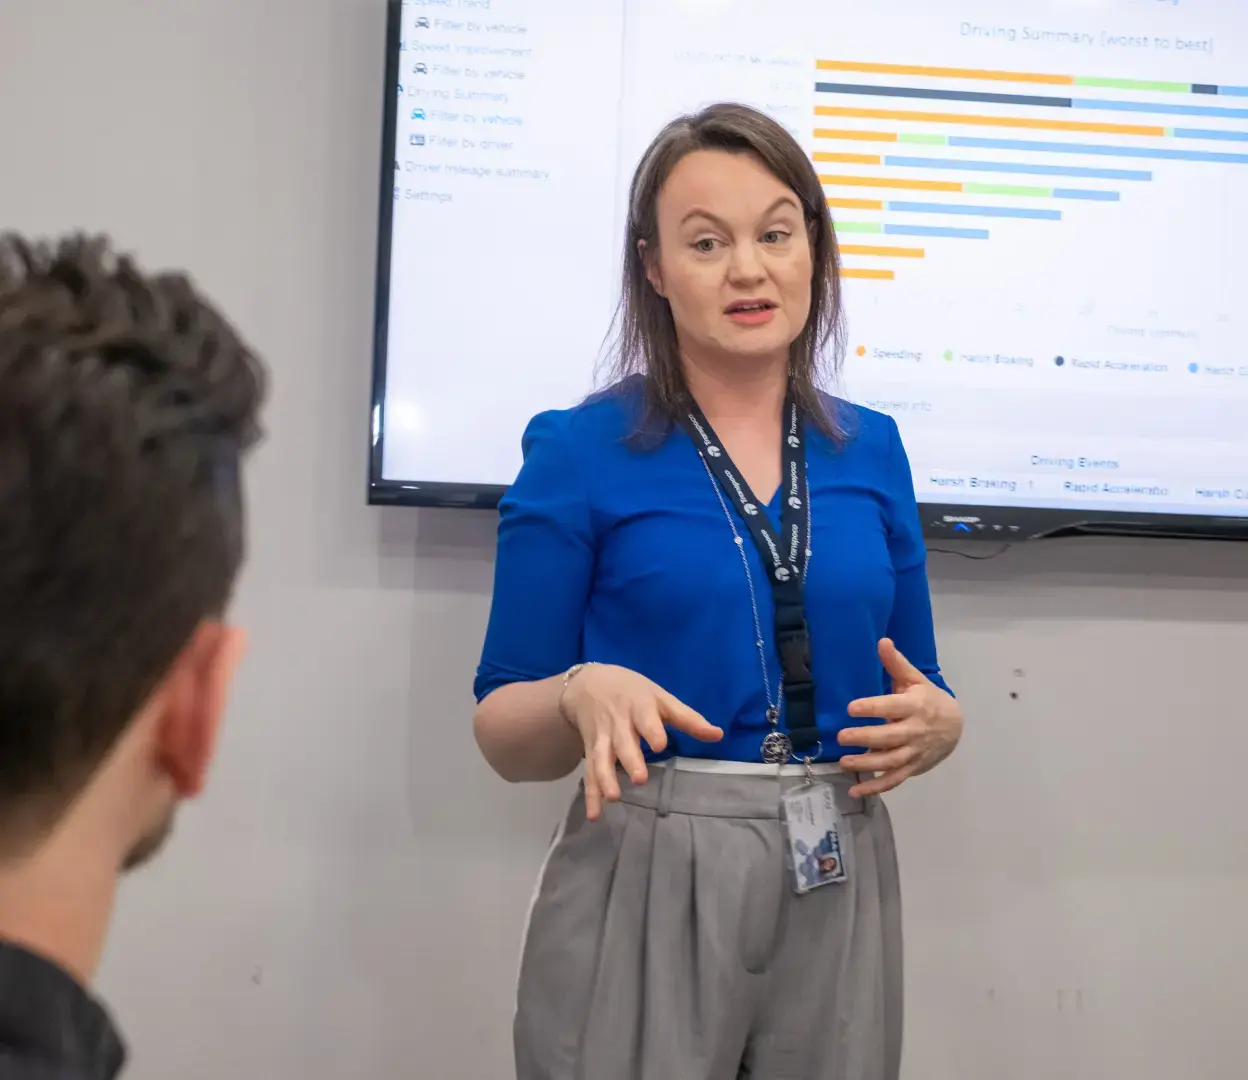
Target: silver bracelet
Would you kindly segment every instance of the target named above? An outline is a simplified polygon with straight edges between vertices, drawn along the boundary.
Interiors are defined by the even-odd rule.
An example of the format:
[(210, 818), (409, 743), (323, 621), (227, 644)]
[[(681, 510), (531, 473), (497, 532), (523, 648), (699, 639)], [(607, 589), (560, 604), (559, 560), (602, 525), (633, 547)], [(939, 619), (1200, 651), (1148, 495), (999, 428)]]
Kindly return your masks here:
[(561, 715), (570, 726), (576, 728), (576, 724), (567, 714), (564, 701), (570, 682), (587, 667), (593, 666), (594, 661), (576, 663), (564, 672), (557, 706)]

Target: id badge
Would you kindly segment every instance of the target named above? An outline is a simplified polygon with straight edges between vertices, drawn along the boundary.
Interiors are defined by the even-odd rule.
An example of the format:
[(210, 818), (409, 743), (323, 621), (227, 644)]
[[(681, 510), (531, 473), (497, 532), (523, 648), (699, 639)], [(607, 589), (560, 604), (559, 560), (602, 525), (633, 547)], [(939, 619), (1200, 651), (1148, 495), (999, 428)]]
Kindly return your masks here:
[(782, 796), (782, 809), (794, 874), (794, 889), (800, 895), (825, 885), (844, 882), (847, 878), (840, 837), (841, 817), (836, 805), (834, 788), (826, 783), (812, 783), (796, 788)]

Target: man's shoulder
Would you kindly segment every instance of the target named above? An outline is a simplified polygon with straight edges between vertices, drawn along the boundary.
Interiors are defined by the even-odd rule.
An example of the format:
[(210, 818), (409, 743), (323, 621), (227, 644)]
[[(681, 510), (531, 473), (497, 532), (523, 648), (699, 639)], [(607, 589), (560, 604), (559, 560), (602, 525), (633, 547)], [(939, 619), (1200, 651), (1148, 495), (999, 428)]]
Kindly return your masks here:
[(23, 1055), (16, 1051), (0, 1046), (0, 1080), (97, 1080), (97, 1078), (83, 1072), (52, 1064), (43, 1059)]
[(111, 1080), (119, 1074), (125, 1061), (125, 1048), (105, 1008), (70, 973), (57, 964), (18, 945), (0, 940), (0, 1080)]

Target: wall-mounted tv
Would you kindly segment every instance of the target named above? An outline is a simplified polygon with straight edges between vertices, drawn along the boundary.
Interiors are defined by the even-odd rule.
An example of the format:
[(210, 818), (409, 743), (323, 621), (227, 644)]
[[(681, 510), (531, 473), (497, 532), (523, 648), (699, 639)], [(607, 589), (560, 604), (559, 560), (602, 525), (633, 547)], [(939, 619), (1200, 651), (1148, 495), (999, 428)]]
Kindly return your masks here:
[(985, 7), (939, 0), (596, 0), (420, 0), (391, 4), (387, 39), (370, 498), (382, 504), (493, 506), (519, 469), (521, 432), (533, 413), (574, 403), (591, 391), (618, 295), (625, 185), (644, 147), (665, 121), (717, 99), (749, 103), (783, 121), (813, 157), (836, 223), (844, 267), (848, 346), (839, 394), (893, 415), (904, 432), (928, 535), (1017, 539), (1082, 531), (1248, 537), (1248, 232), (1248, 8), (1215, 0), (1037, 0)]

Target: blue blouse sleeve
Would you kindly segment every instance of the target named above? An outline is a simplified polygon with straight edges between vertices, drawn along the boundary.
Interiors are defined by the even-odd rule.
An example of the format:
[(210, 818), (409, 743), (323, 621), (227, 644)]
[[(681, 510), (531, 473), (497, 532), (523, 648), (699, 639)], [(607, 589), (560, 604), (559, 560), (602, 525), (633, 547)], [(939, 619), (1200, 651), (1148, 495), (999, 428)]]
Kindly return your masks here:
[(594, 567), (595, 541), (585, 486), (571, 442), (572, 413), (546, 412), (532, 419), (523, 437), (523, 464), (516, 480), (501, 501), (493, 602), (484, 648), (473, 690), (478, 702), (499, 687), (515, 682), (540, 680), (566, 670), (580, 659), (583, 620)]
[(892, 505), (888, 544), (895, 574), (895, 595), (887, 632), (902, 654), (938, 686), (952, 693), (940, 671), (935, 640), (929, 584), (926, 569), (926, 552), (910, 465), (895, 421), (889, 416), (889, 487)]

